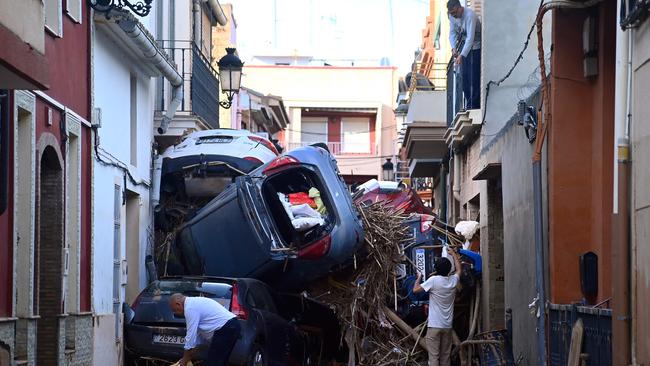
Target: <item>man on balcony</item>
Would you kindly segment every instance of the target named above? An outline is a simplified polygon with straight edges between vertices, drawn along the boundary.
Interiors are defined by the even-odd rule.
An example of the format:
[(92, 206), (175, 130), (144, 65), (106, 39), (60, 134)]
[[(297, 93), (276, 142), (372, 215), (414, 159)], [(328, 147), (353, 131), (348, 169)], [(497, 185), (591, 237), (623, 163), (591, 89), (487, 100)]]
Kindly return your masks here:
[(450, 42), (453, 49), (453, 56), (456, 64), (461, 67), (464, 97), (465, 97), (465, 109), (480, 109), (480, 81), (481, 51), (481, 23), (476, 13), (471, 9), (461, 6), (459, 0), (449, 0), (447, 5), (450, 21)]

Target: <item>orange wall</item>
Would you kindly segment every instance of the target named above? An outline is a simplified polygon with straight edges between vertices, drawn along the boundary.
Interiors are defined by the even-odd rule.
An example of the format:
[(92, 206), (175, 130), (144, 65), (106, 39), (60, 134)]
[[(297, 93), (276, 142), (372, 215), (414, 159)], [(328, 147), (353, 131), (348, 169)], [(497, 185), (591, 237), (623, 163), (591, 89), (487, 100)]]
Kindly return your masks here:
[(583, 77), (582, 24), (589, 12), (585, 10), (556, 10), (553, 15), (552, 95), (551, 108), (553, 119), (549, 132), (548, 149), (549, 158), (548, 171), (549, 209), (550, 300), (555, 303), (568, 303), (582, 300), (579, 271), (579, 255), (591, 250), (599, 256), (599, 285), (598, 302), (611, 297), (611, 233), (614, 105), (614, 82), (616, 7), (615, 2), (608, 2), (593, 10), (599, 18), (599, 75), (589, 81)]

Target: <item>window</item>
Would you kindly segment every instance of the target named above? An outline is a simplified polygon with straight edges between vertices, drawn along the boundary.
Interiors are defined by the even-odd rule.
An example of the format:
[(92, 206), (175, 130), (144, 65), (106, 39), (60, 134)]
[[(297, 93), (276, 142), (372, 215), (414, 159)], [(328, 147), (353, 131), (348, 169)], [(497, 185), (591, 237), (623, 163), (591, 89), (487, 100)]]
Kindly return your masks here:
[(66, 3), (66, 12), (70, 18), (71, 18), (77, 23), (81, 23), (82, 19), (82, 0), (67, 0)]
[(62, 0), (44, 0), (45, 27), (56, 36), (61, 37), (63, 36), (62, 17)]
[(301, 141), (303, 145), (316, 143), (319, 142), (327, 142), (327, 117), (303, 117), (301, 123)]
[(369, 118), (360, 117), (354, 118), (343, 118), (341, 124), (341, 134), (342, 142), (341, 153), (370, 153), (371, 151), (370, 147)]

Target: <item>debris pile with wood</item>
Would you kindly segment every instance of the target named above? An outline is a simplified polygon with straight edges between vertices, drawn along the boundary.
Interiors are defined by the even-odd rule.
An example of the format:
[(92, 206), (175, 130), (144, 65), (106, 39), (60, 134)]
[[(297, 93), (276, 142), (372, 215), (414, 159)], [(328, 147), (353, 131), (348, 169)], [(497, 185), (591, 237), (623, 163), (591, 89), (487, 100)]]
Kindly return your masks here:
[(395, 211), (382, 202), (378, 202), (370, 205), (359, 205), (358, 209), (362, 217), (365, 233), (365, 247), (354, 257), (354, 264), (348, 269), (332, 275), (322, 284), (310, 293), (315, 297), (331, 305), (340, 319), (343, 331), (343, 338), (349, 349), (348, 365), (396, 365), (417, 364), (426, 360), (427, 355), (424, 340), (425, 323), (414, 331), (395, 314), (400, 298), (400, 292), (398, 288), (396, 267), (405, 260), (403, 249), (409, 239), (408, 229), (402, 222), (408, 217), (399, 211)]

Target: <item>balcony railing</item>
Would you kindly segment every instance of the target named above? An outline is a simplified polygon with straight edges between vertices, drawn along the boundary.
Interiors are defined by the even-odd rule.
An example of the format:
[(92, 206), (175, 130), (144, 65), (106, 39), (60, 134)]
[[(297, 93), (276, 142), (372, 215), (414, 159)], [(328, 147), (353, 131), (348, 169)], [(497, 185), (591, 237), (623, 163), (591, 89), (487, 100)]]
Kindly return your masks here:
[[(327, 142), (326, 144), (330, 152), (334, 155), (348, 155), (352, 154), (371, 155), (375, 155), (377, 151), (377, 146), (373, 144), (354, 143), (336, 142)], [(291, 142), (286, 145), (287, 151), (292, 150), (296, 148), (305, 146), (309, 146), (314, 144), (314, 142)]]
[(418, 91), (444, 91), (447, 87), (446, 69), (447, 65), (443, 63), (425, 62), (414, 62), (410, 73), (405, 81), (408, 88), (408, 99), (410, 100), (413, 92)]
[[(160, 45), (171, 57), (176, 64), (183, 79), (183, 98), (178, 111), (183, 112), (190, 112), (200, 117), (212, 128), (219, 128), (219, 84), (218, 73), (211, 65), (208, 59), (192, 41), (159, 41)], [(170, 100), (168, 90), (169, 86), (163, 80), (161, 98), (161, 110), (166, 110)]]
[(465, 107), (464, 103), (462, 83), (462, 75), (459, 68), (455, 67), (451, 61), (446, 70), (447, 92), (447, 126), (451, 128), (456, 114)]

